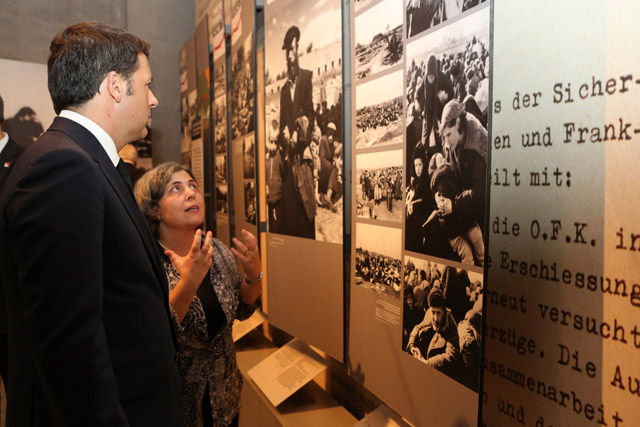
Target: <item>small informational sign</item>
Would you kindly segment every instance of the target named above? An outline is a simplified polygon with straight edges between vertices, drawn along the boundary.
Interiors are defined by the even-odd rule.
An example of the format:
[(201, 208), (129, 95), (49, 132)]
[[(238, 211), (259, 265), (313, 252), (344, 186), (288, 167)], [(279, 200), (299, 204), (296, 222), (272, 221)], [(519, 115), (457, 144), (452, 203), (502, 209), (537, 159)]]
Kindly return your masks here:
[(253, 315), (244, 321), (240, 321), (236, 319), (233, 325), (232, 330), (232, 337), (234, 342), (236, 342), (245, 335), (263, 323), (268, 318), (265, 314), (258, 310), (256, 310)]
[(294, 339), (267, 358), (251, 369), (248, 374), (274, 406), (278, 405), (318, 375), (328, 367), (328, 362), (301, 340)]

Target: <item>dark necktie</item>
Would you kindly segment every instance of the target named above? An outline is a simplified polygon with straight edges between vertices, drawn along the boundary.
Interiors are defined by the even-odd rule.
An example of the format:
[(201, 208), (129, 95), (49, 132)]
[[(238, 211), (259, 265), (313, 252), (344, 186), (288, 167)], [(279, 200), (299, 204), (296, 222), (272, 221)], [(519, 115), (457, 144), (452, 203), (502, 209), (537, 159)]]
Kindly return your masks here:
[(126, 164), (124, 163), (122, 159), (120, 159), (116, 167), (119, 173), (124, 181), (127, 185), (129, 189), (132, 189), (132, 185), (128, 171)]

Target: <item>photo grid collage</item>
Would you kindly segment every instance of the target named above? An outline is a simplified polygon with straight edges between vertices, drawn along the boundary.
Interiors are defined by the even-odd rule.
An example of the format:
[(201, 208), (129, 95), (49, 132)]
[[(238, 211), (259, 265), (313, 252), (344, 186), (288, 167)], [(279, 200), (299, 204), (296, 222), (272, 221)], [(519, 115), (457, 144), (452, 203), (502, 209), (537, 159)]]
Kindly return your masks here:
[(477, 0), (450, 2), (415, 0), (356, 0), (353, 6), (352, 54), (354, 106), (352, 117), (354, 244), (354, 286), (372, 291), (401, 308), (402, 351), (408, 356), (434, 368), (469, 388), (477, 392), (480, 364), (484, 252), (485, 182), (488, 150), (487, 113), (489, 94), (489, 47), (490, 27), (489, 2)]

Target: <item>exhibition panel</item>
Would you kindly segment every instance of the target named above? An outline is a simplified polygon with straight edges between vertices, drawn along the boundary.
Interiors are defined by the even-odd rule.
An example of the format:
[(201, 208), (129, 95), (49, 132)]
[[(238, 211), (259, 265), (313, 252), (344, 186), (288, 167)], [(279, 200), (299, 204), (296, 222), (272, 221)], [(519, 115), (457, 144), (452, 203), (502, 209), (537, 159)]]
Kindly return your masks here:
[(488, 149), (487, 119), (490, 10), (488, 2), (440, 3), (383, 1), (355, 1), (352, 12), (352, 106), (352, 194), (352, 258), (348, 361), (349, 374), (415, 425), (473, 425), (478, 417), (481, 367), (483, 270), (486, 238), (484, 227)]
[(342, 8), (339, 0), (331, 0), (323, 2), (276, 0), (265, 5), (265, 52), (266, 188), (268, 232), (267, 241), (269, 280), (269, 319), (272, 324), (300, 338), (339, 360), (344, 359), (343, 266), (344, 178), (342, 168), (343, 151), (342, 112)]

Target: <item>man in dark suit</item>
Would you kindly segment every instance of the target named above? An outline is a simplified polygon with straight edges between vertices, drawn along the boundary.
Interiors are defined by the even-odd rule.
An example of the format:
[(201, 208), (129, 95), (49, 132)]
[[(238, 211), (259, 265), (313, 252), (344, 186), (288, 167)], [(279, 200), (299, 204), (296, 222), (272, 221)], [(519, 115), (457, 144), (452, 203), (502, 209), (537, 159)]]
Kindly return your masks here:
[(48, 65), (49, 89), (57, 116), (49, 129), (23, 153), (6, 182), (0, 200), (0, 269), (7, 299), (9, 340), (9, 383), (7, 425), (20, 426), (174, 426), (182, 424), (181, 390), (169, 317), (167, 281), (152, 237), (134, 200), (124, 165), (118, 162), (118, 148), (144, 137), (152, 109), (158, 102), (150, 88), (152, 77), (148, 62), (149, 44), (126, 31), (93, 21), (69, 26), (52, 40)]
[(282, 190), (280, 227), (277, 232), (284, 234), (315, 239), (315, 225), (316, 203), (312, 169), (308, 161), (303, 158), (304, 151), (310, 144), (314, 128), (314, 114), (312, 94), (312, 74), (310, 70), (300, 69), (298, 62), (298, 48), (300, 33), (298, 27), (292, 26), (286, 33), (282, 49), (286, 51), (288, 79), (281, 90), (280, 105), (280, 139), (286, 154), (282, 169)]
[[(4, 181), (18, 158), (24, 149), (18, 144), (5, 132), (3, 132), (4, 114), (4, 102), (0, 95), (0, 193)], [(8, 360), (6, 306), (3, 292), (2, 291), (2, 280), (0, 276), (0, 375), (5, 385), (5, 391), (8, 378)]]

